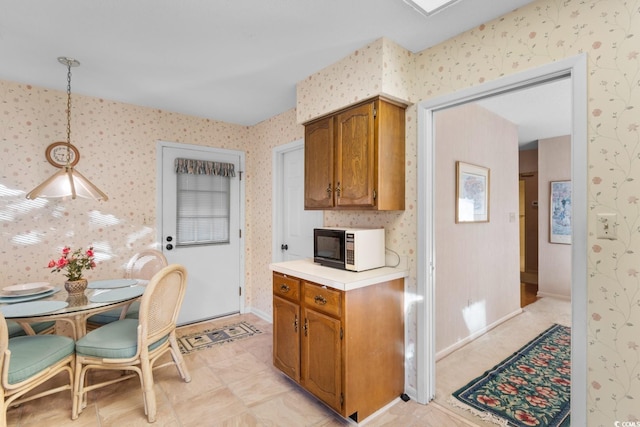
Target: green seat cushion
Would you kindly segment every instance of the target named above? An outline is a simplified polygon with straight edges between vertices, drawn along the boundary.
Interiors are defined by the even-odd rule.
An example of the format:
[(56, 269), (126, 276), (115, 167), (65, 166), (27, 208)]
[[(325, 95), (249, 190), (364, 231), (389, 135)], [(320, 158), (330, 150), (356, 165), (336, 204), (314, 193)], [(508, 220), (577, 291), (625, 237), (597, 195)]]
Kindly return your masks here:
[[(139, 323), (137, 319), (123, 319), (105, 325), (90, 332), (76, 342), (76, 353), (79, 355), (113, 359), (128, 358), (133, 357), (137, 351), (137, 328)], [(149, 346), (149, 350), (153, 350), (167, 340), (167, 335)]]
[[(17, 323), (8, 319), (6, 322), (8, 327), (9, 338), (11, 338), (19, 336), (23, 336), (27, 335), (21, 326)], [(37, 334), (55, 325), (54, 321), (49, 322), (45, 322), (31, 323), (31, 326), (35, 333)]]
[(74, 352), (74, 341), (70, 337), (55, 335), (39, 335), (37, 336), (23, 336), (9, 339), (8, 347), (11, 352), (9, 367), (8, 381), (11, 385), (25, 380), (57, 362)]
[[(88, 318), (88, 322), (95, 324), (101, 325), (105, 325), (113, 322), (119, 320), (122, 311), (122, 307), (114, 309), (93, 315)], [(128, 309), (126, 317), (136, 319), (138, 318), (139, 306), (139, 301), (134, 301)]]
[(113, 322), (119, 320), (122, 311), (122, 307), (118, 308), (96, 314), (89, 317), (87, 321), (91, 323), (101, 325), (105, 325)]

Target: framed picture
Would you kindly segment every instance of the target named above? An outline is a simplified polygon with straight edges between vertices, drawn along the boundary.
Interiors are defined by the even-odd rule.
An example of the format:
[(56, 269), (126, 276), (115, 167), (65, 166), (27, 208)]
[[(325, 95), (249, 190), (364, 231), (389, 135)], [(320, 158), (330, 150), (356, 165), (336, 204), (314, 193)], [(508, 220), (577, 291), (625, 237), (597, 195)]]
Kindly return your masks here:
[(567, 244), (571, 244), (572, 232), (572, 186), (571, 181), (550, 181), (550, 223), (549, 230), (550, 234), (549, 239), (550, 243)]
[(456, 164), (456, 223), (479, 222), (489, 222), (489, 194), (490, 170), (487, 168), (458, 161)]

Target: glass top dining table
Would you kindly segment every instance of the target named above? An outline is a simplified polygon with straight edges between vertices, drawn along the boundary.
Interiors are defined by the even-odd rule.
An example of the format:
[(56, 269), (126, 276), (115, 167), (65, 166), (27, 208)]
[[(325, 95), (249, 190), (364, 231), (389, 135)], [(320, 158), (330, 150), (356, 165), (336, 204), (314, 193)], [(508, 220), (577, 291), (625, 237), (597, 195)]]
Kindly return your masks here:
[(46, 286), (30, 294), (8, 295), (0, 290), (0, 310), (6, 319), (10, 319), (21, 325), (27, 334), (35, 334), (30, 324), (35, 322), (62, 321), (70, 324), (74, 340), (78, 339), (86, 334), (87, 320), (91, 315), (119, 308), (123, 308), (121, 318), (123, 318), (129, 305), (140, 298), (144, 292), (146, 281), (140, 281), (133, 279), (110, 279), (90, 282), (88, 287), (82, 294), (72, 295), (67, 292), (62, 285), (56, 286)]

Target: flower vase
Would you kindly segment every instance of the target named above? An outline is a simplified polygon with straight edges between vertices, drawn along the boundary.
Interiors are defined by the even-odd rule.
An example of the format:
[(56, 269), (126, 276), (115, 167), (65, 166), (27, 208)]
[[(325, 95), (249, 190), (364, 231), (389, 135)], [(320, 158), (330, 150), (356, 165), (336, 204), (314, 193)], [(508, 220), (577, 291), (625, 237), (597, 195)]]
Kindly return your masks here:
[(88, 285), (88, 281), (84, 278), (80, 278), (80, 279), (72, 281), (66, 281), (64, 284), (65, 289), (70, 296), (74, 296), (83, 295)]

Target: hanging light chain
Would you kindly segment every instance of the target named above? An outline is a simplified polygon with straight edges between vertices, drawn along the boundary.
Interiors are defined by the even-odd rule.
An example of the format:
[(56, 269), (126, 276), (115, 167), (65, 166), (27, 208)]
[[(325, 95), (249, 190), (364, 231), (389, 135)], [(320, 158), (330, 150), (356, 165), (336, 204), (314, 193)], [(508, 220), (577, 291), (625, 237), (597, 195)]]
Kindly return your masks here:
[(67, 68), (67, 157), (67, 162), (66, 167), (70, 168), (71, 152), (71, 96), (71, 67), (75, 67), (80, 65), (80, 62), (72, 58), (68, 57), (58, 57), (58, 62), (66, 66)]
[(67, 160), (67, 167), (70, 163), (70, 155), (71, 133), (71, 128), (70, 124), (71, 120), (71, 62), (67, 62), (67, 67), (68, 71), (67, 76)]

